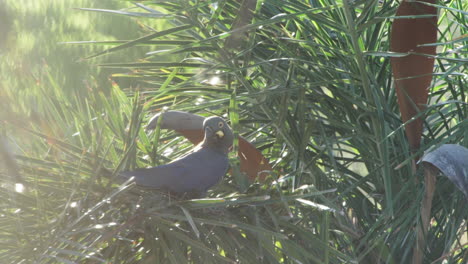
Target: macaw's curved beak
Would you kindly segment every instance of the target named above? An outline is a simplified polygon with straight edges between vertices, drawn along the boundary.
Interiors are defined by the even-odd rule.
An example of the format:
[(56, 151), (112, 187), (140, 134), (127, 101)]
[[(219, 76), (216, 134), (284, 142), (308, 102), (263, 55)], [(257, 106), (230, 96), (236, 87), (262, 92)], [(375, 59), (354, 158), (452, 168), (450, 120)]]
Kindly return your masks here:
[(219, 138), (223, 138), (224, 136), (224, 132), (220, 130), (216, 131), (215, 133), (218, 137)]
[[(204, 137), (203, 122), (205, 118), (201, 116), (186, 112), (178, 111), (168, 111), (163, 113), (158, 113), (151, 118), (146, 128), (148, 130), (156, 128), (159, 118), (163, 118), (160, 123), (160, 128), (173, 130), (184, 136), (191, 142), (196, 145), (202, 141)], [(250, 181), (257, 179), (261, 182), (270, 174), (269, 171), (274, 171), (268, 161), (258, 149), (240, 135), (238, 139), (239, 141), (238, 154), (240, 161), (240, 170), (245, 173), (246, 173)], [(220, 138), (224, 137), (223, 131), (218, 131), (214, 133)]]
[[(222, 130), (218, 130), (214, 131), (212, 128), (208, 127), (205, 128), (207, 133), (208, 133), (209, 137), (217, 137), (218, 139), (222, 139), (224, 136), (225, 135), (223, 131)], [(177, 131), (179, 130), (175, 129), (173, 130)], [(184, 130), (182, 131), (187, 131), (185, 130)]]

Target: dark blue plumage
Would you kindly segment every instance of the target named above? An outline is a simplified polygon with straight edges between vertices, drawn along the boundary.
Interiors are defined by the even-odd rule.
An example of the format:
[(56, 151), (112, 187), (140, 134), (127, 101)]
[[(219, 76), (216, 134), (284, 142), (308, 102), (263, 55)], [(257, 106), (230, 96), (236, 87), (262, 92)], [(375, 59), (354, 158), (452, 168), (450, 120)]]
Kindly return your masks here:
[(204, 141), (191, 153), (179, 159), (167, 164), (151, 168), (142, 169), (138, 169), (134, 171), (121, 172), (120, 176), (127, 178), (134, 177), (136, 184), (143, 187), (167, 190), (176, 193), (194, 192), (203, 193), (220, 181), (227, 171), (229, 164), (227, 154), (233, 142), (233, 134), (231, 129), (221, 117), (210, 117), (205, 120), (203, 126), (205, 133)]

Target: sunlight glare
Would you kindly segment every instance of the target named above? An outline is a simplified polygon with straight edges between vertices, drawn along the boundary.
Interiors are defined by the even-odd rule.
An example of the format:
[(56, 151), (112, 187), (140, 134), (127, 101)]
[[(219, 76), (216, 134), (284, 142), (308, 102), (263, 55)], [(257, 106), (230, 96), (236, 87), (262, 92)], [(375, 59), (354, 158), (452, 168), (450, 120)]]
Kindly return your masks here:
[(218, 76), (215, 76), (211, 78), (208, 82), (210, 85), (216, 85), (220, 84), (221, 80)]
[(16, 183), (15, 186), (15, 191), (19, 193), (23, 193), (24, 191), (24, 185), (21, 183)]
[(200, 105), (203, 101), (204, 103), (205, 99), (201, 97), (200, 97), (196, 99), (195, 105)]
[(165, 149), (162, 154), (164, 155), (162, 156), (167, 156), (173, 153), (174, 151), (174, 149), (170, 147), (169, 147)]

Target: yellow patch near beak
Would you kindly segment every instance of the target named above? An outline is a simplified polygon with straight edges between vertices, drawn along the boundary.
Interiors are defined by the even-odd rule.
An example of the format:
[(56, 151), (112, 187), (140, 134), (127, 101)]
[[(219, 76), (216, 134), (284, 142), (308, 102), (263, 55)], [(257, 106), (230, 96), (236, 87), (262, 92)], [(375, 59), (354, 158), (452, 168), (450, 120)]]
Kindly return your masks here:
[(224, 135), (223, 131), (220, 130), (214, 133), (220, 138), (223, 138), (224, 136)]

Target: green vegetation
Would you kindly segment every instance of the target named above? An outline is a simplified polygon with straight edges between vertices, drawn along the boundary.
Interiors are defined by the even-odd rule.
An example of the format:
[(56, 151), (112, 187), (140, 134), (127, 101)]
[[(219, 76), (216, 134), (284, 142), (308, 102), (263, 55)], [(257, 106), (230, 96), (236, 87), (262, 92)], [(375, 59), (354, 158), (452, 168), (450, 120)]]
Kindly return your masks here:
[[(0, 154), (15, 153), (16, 164), (5, 158), (0, 171), (0, 260), (6, 263), (410, 263), (419, 219), (419, 206), (424, 194), (422, 168), (413, 174), (411, 163), (413, 159), (400, 120), (389, 62), (388, 34), (397, 1), (342, 1), (338, 0), (248, 1), (256, 12), (251, 21), (244, 24), (240, 20), (250, 18), (238, 1), (99, 1), (100, 6), (90, 1), (7, 1), (0, 11), (1, 32), (8, 32), (1, 44), (0, 119)], [(265, 183), (256, 182), (245, 188), (237, 170), (238, 162), (233, 151), (231, 158), (234, 175), (229, 175), (209, 193), (209, 199), (179, 201), (170, 199), (163, 193), (139, 189), (131, 184), (118, 185), (105, 177), (102, 167), (114, 171), (162, 164), (179, 157), (191, 149), (192, 145), (172, 131), (146, 134), (144, 124), (151, 116), (164, 109), (181, 110), (206, 116), (219, 115), (229, 119), (235, 131), (251, 141), (268, 157), (275, 170)], [(467, 90), (468, 2), (460, 0), (450, 0), (438, 5), (440, 22), (439, 48), (421, 152), (447, 142), (468, 146)], [(468, 259), (466, 199), (448, 179), (439, 178), (433, 203), (431, 227), (426, 236), (425, 263), (466, 263)], [(24, 181), (25, 192), (15, 192), (13, 185)], [(73, 10), (69, 7), (91, 7), (96, 9)]]

